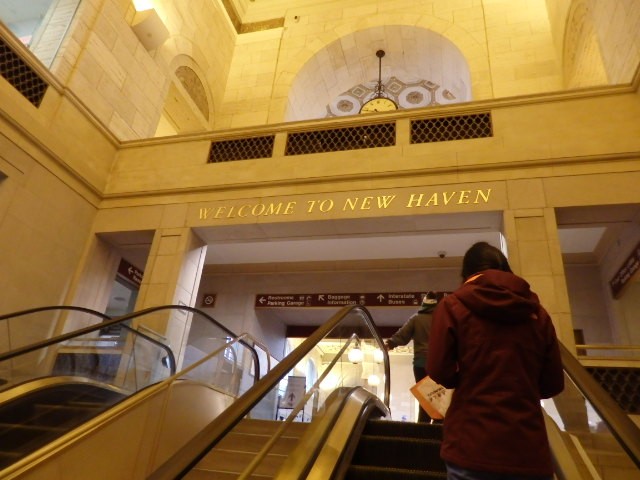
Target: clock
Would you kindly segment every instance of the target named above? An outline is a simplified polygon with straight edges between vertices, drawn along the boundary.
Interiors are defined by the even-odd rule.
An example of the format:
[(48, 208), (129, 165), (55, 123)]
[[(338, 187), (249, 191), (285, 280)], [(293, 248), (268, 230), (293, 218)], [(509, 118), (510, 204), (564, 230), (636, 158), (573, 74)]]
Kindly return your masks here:
[(360, 113), (371, 113), (393, 111), (398, 109), (397, 104), (392, 99), (388, 98), (384, 92), (384, 87), (382, 83), (381, 68), (382, 57), (386, 56), (384, 50), (379, 50), (375, 53), (378, 58), (378, 67), (379, 65), (378, 79), (372, 98), (365, 102), (360, 109)]
[(388, 98), (382, 97), (374, 98), (364, 103), (360, 109), (360, 113), (366, 113), (385, 112), (390, 111), (397, 110), (397, 104), (392, 100)]

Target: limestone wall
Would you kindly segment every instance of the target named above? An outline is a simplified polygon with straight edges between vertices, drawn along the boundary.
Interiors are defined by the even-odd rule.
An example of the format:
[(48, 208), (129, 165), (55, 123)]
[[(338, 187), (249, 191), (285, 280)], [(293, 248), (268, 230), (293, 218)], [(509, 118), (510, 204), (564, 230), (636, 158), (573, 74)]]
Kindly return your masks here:
[[(36, 62), (31, 59), (22, 45), (12, 42), (11, 48), (22, 55), (30, 66), (48, 86), (41, 103), (37, 108), (4, 78), (0, 78), (0, 266), (0, 311), (6, 313), (22, 309), (63, 303), (74, 273), (79, 264), (100, 201), (100, 197), (115, 157), (116, 140), (97, 122), (78, 100), (67, 92)], [(12, 39), (2, 31), (3, 38)]]
[[(214, 102), (220, 102), (224, 91), (230, 60), (234, 48), (232, 27), (215, 2), (199, 2), (198, 6), (181, 2), (158, 2), (157, 13), (170, 32), (170, 37), (158, 48), (148, 52), (132, 30), (136, 12), (129, 0), (88, 0), (81, 4), (51, 71), (122, 141), (154, 136), (163, 111), (170, 84), (177, 80), (170, 67), (175, 56), (185, 55), (193, 59), (205, 76), (202, 80), (211, 91)], [(216, 106), (210, 105), (212, 111)]]
[[(205, 86), (211, 116), (193, 130), (222, 129), (278, 123), (284, 121), (295, 89), (294, 110), (307, 107), (310, 98), (321, 107), (330, 103), (340, 91), (371, 80), (375, 65), (363, 72), (359, 62), (373, 57), (377, 48), (393, 50), (404, 42), (398, 52), (411, 52), (402, 60), (396, 60), (393, 70), (406, 76), (416, 71), (414, 57), (421, 52), (430, 66), (439, 63), (439, 55), (421, 40), (425, 31), (442, 37), (461, 52), (467, 63), (473, 101), (536, 94), (570, 88), (629, 82), (640, 60), (639, 41), (635, 26), (640, 14), (632, 2), (619, 2), (611, 9), (606, 2), (578, 1), (549, 6), (545, 0), (464, 2), (396, 0), (392, 2), (377, 0), (301, 2), (294, 7), (285, 2), (272, 2), (268, 7), (258, 2), (177, 2), (157, 0), (154, 4), (159, 17), (168, 29), (170, 37), (156, 50), (146, 51), (131, 29), (136, 14), (129, 0), (88, 0), (81, 4), (52, 70), (122, 141), (155, 136), (166, 104), (174, 100), (175, 58), (186, 56)], [(283, 17), (284, 25), (278, 23), (250, 33), (237, 33), (225, 8), (236, 8), (243, 22), (264, 22)], [(318, 75), (324, 77), (326, 86), (307, 86), (306, 97), (295, 80), (312, 59)], [(402, 38), (386, 30), (403, 27)], [(337, 68), (345, 64), (345, 73)], [(172, 129), (162, 128), (164, 135)]]

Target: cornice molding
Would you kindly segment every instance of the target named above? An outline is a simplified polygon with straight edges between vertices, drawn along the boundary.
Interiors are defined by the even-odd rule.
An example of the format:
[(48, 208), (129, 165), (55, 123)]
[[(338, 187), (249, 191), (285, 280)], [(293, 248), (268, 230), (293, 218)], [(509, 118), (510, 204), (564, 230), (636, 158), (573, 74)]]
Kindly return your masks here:
[(481, 113), (497, 109), (544, 104), (637, 93), (638, 85), (626, 84), (615, 86), (592, 87), (571, 91), (517, 96), (498, 99), (484, 100), (448, 105), (442, 105), (424, 108), (408, 109), (384, 113), (326, 118), (237, 128), (167, 137), (121, 141), (122, 149), (167, 143), (171, 144), (204, 140), (228, 140), (276, 134), (341, 128), (402, 120), (427, 119), (455, 115)]
[[(429, 167), (398, 171), (365, 172), (357, 174), (336, 175), (310, 178), (294, 178), (281, 180), (245, 182), (221, 185), (215, 185), (148, 191), (107, 194), (103, 196), (104, 201), (131, 199), (143, 197), (153, 199), (149, 204), (158, 204), (164, 202), (157, 200), (161, 197), (167, 197), (166, 203), (175, 203), (176, 196), (199, 195), (215, 192), (226, 192), (230, 191), (241, 192), (254, 190), (258, 188), (262, 191), (268, 188), (275, 188), (294, 187), (302, 185), (329, 185), (331, 191), (341, 190), (340, 185), (360, 181), (370, 182), (379, 179), (386, 179), (417, 178), (424, 176), (444, 175), (477, 172), (483, 172), (530, 169), (544, 167), (555, 167), (580, 164), (611, 163), (617, 161), (640, 161), (640, 151), (611, 154), (550, 158), (459, 166), (455, 165), (448, 167)], [(558, 178), (563, 176), (555, 174), (549, 177)], [(397, 147), (384, 147), (388, 149)]]

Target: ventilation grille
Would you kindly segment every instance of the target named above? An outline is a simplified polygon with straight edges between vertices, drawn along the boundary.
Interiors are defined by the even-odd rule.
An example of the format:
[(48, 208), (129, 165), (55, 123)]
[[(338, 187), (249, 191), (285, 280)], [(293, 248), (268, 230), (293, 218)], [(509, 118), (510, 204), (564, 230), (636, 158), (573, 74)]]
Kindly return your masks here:
[(350, 150), (383, 147), (395, 145), (396, 130), (395, 123), (386, 123), (371, 125), (326, 130), (294, 133), (288, 134), (285, 155), (289, 156), (296, 155)]
[[(392, 122), (369, 125), (312, 131), (288, 133), (285, 154), (291, 156), (393, 146), (396, 144), (396, 123)], [(411, 121), (411, 143), (413, 144), (492, 137), (493, 133), (490, 113), (452, 116)], [(265, 136), (212, 142), (208, 163), (251, 159), (268, 158), (272, 156), (275, 136)]]
[(39, 107), (41, 103), (48, 86), (33, 69), (26, 64), (9, 46), (4, 40), (0, 38), (0, 74), (34, 106)]
[(275, 135), (254, 137), (250, 138), (212, 142), (208, 160), (209, 163), (223, 162), (250, 159), (268, 158), (272, 157)]
[(413, 144), (437, 142), (468, 139), (492, 137), (493, 133), (491, 117), (491, 113), (483, 113), (479, 114), (462, 115), (411, 121), (411, 138), (410, 142)]
[(587, 370), (593, 377), (613, 398), (627, 414), (640, 414), (640, 369), (632, 368), (596, 367), (586, 367)]

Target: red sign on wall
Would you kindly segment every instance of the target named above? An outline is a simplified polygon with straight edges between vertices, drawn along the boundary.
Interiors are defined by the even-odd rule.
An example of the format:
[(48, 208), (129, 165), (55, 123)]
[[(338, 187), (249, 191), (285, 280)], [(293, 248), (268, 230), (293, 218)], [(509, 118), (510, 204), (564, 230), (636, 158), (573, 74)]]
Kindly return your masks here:
[(613, 297), (617, 298), (620, 294), (623, 288), (640, 268), (640, 242), (629, 256), (609, 283)]
[(135, 286), (140, 287), (144, 273), (138, 269), (130, 263), (123, 259), (122, 258), (118, 267), (118, 273), (127, 280), (134, 284)]

